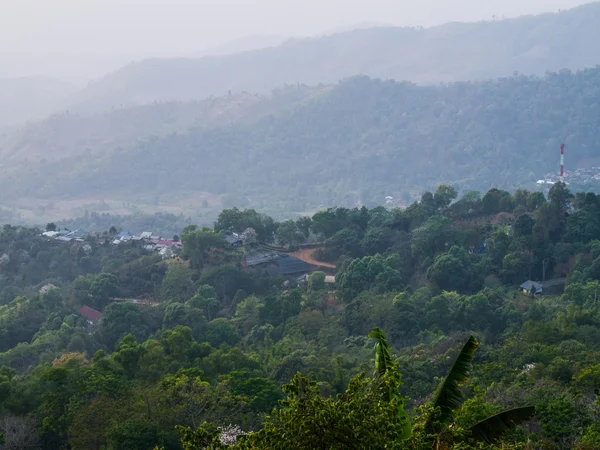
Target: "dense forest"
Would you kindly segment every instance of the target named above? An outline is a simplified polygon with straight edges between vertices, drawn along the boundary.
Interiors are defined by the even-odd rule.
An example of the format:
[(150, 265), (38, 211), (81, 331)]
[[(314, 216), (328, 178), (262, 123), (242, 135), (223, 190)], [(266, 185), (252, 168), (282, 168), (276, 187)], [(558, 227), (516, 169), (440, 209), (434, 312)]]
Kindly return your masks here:
[[(0, 449), (192, 449), (215, 448), (274, 449), (302, 448), (591, 449), (600, 447), (600, 346), (600, 195), (572, 192), (560, 182), (547, 193), (491, 189), (483, 195), (472, 191), (459, 198), (456, 190), (443, 184), (406, 208), (330, 208), (299, 219), (279, 222), (252, 209), (224, 209), (211, 229), (187, 225), (173, 239), (181, 239), (182, 247), (166, 259), (136, 239), (114, 244), (117, 227), (66, 242), (38, 229), (5, 224), (0, 234)], [(307, 278), (273, 272), (273, 265), (249, 265), (251, 256), (276, 251), (285, 259), (304, 247), (319, 261)], [(243, 245), (223, 238), (238, 232)], [(45, 229), (53, 232), (61, 227), (50, 223)]]
[[(91, 201), (104, 199), (165, 208), (175, 206), (191, 216), (201, 209), (200, 195), (212, 196), (205, 205), (212, 208), (253, 207), (270, 214), (314, 211), (327, 205), (375, 207), (389, 195), (406, 204), (440, 183), (453, 185), (460, 193), (486, 189), (492, 183), (502, 189), (533, 188), (537, 180), (550, 172), (557, 172), (560, 143), (566, 142), (568, 169), (599, 165), (600, 130), (596, 119), (600, 114), (600, 67), (573, 73), (564, 71), (536, 79), (518, 75), (493, 81), (461, 83), (431, 87), (358, 77), (318, 90), (295, 85), (265, 101), (274, 108), (267, 115), (259, 113), (261, 102), (247, 109), (244, 117), (256, 116), (256, 120), (193, 128), (188, 131), (150, 138), (110, 151), (98, 145), (95, 152), (74, 153), (63, 158), (10, 163), (1, 168), (0, 197), (3, 205), (14, 205), (34, 198), (49, 204), (59, 199)], [(158, 122), (163, 112), (177, 110), (158, 105), (155, 111), (159, 116), (147, 123)], [(150, 109), (138, 116), (134, 110), (131, 117), (153, 117)], [(38, 142), (49, 142), (42, 132)], [(72, 136), (82, 136), (75, 129)]]
[(278, 46), (223, 56), (196, 58), (151, 59), (132, 63), (90, 85), (77, 94), (70, 104), (70, 110), (87, 111), (102, 111), (117, 107), (162, 101), (203, 99), (211, 95), (223, 95), (230, 91), (268, 92), (285, 84), (305, 84), (334, 83), (349, 76), (360, 75), (420, 83), (432, 83), (487, 79), (511, 75), (515, 70), (528, 75), (542, 75), (547, 71), (557, 71), (565, 68), (575, 70), (600, 65), (598, 55), (600, 4), (593, 3), (558, 13), (473, 23), (452, 23), (430, 28), (381, 27), (350, 31), (322, 37), (290, 40)]

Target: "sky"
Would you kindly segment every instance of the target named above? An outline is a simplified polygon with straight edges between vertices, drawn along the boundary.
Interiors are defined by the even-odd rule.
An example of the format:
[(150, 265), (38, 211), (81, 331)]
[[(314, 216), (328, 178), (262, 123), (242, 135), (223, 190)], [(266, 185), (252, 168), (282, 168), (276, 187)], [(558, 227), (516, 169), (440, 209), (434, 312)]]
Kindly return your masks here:
[(288, 37), (312, 36), (364, 22), (404, 26), (431, 26), (451, 21), (475, 21), (566, 9), (589, 2), (582, 0), (306, 0), (1, 0), (2, 6), (0, 16), (0, 77), (44, 75), (56, 77), (80, 84), (99, 77), (130, 61), (155, 56), (187, 56), (246, 36), (269, 35)]

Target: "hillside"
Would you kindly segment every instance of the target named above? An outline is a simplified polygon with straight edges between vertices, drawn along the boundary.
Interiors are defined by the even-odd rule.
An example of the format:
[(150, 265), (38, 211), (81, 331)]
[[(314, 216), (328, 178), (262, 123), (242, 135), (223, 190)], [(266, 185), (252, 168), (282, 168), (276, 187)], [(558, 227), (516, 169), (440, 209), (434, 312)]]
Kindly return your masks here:
[(387, 195), (406, 201), (442, 182), (451, 184), (462, 191), (488, 189), (491, 184), (510, 189), (520, 186), (532, 188), (539, 177), (548, 172), (558, 170), (558, 148), (563, 140), (568, 147), (567, 164), (569, 168), (599, 165), (600, 131), (597, 120), (600, 115), (600, 68), (573, 73), (565, 71), (542, 78), (519, 76), (477, 83), (457, 83), (446, 86), (423, 86), (357, 77), (307, 96), (291, 97), (270, 113), (250, 123), (236, 122), (221, 126), (195, 128), (186, 132), (143, 140), (135, 145), (110, 151), (74, 155), (70, 158), (5, 166), (1, 170), (0, 192), (2, 205), (17, 205), (25, 198), (47, 201), (80, 199), (131, 201), (196, 210), (199, 198), (211, 193), (210, 205), (251, 206), (279, 212), (308, 211), (331, 204), (348, 206), (381, 204)]
[(109, 112), (90, 114), (79, 114), (70, 111), (52, 115), (46, 119), (26, 124), (0, 137), (0, 155), (6, 162), (16, 162), (30, 160), (40, 160), (51, 161), (67, 157), (71, 158), (101, 152), (109, 152), (121, 147), (129, 147), (146, 139), (159, 137), (193, 128), (207, 128), (235, 123), (248, 123), (300, 101), (319, 89), (304, 87), (300, 89), (285, 89), (263, 95), (245, 93), (190, 102), (164, 102), (134, 107), (115, 109)]
[(41, 118), (61, 107), (68, 97), (76, 91), (76, 87), (62, 81), (50, 78), (40, 77), (30, 77), (28, 78), (12, 78), (0, 79), (0, 131), (5, 127), (18, 124), (28, 120)]
[[(113, 221), (110, 228), (70, 233), (49, 223), (47, 230), (3, 224), (0, 228), (0, 434), (3, 450), (101, 449), (106, 450), (371, 450), (396, 449), (427, 450), (591, 450), (600, 448), (598, 397), (600, 361), (600, 195), (573, 193), (561, 182), (544, 194), (519, 190), (513, 194), (493, 188), (484, 195), (459, 197), (450, 186), (440, 186), (406, 208), (330, 208), (309, 216), (281, 222), (253, 210), (223, 209), (211, 229), (189, 223), (174, 236), (156, 232), (168, 217), (156, 218), (147, 233), (119, 233)], [(286, 252), (265, 254), (265, 249), (322, 242), (315, 262), (330, 261), (328, 275), (317, 266), (302, 263)]]
[(361, 74), (386, 79), (407, 80), (418, 83), (433, 83), (466, 80), (479, 80), (511, 75), (515, 72), (542, 75), (547, 71), (556, 71), (566, 68), (573, 70), (600, 64), (600, 3), (593, 3), (564, 12), (491, 22), (453, 23), (427, 29), (417, 29), (386, 27), (355, 30), (322, 37), (287, 41), (278, 46), (231, 55), (189, 59), (153, 59), (133, 63), (89, 86), (78, 94), (71, 105), (71, 109), (102, 110), (123, 105), (140, 104), (161, 100), (184, 101), (246, 90), (252, 92), (267, 92), (276, 87), (299, 82), (308, 84), (333, 83), (348, 77)]

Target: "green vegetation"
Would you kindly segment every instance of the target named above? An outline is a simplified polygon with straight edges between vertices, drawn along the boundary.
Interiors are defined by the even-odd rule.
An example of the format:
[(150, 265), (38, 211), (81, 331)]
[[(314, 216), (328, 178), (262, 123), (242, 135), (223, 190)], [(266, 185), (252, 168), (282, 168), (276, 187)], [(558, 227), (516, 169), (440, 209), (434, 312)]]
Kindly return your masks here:
[[(492, 183), (501, 189), (533, 188), (537, 179), (556, 169), (561, 139), (567, 143), (569, 167), (597, 165), (600, 136), (595, 118), (600, 116), (599, 103), (589, 100), (597, 97), (600, 68), (573, 73), (564, 71), (538, 79), (518, 75), (494, 81), (459, 83), (443, 86), (423, 86), (357, 77), (333, 86), (314, 89), (288, 87), (281, 103), (267, 116), (256, 113), (254, 122), (234, 121), (226, 126), (193, 127), (188, 132), (147, 139), (134, 145), (55, 160), (17, 163), (4, 171), (0, 181), (0, 201), (4, 204), (17, 205), (20, 198), (36, 198), (51, 208), (52, 202), (80, 198), (81, 203), (112, 199), (114, 207), (134, 208), (140, 205), (157, 205), (168, 210), (177, 205), (195, 220), (199, 212), (246, 205), (281, 219), (292, 217), (294, 212), (314, 211), (329, 204), (351, 207), (357, 205), (376, 206), (389, 195), (402, 204), (419, 197), (425, 189), (434, 189), (441, 180), (454, 187), (425, 200), (429, 208), (440, 209), (458, 192), (465, 194), (474, 189), (486, 189)], [(491, 191), (480, 205), (484, 212), (508, 211), (512, 207), (510, 198)], [(295, 242), (300, 238), (284, 228), (277, 237), (279, 242)], [(466, 195), (457, 207), (469, 212), (471, 199)], [(334, 238), (353, 243), (352, 231)], [(263, 104), (259, 99), (251, 112)], [(444, 225), (429, 223), (426, 228)]]
[[(513, 194), (494, 188), (482, 196), (471, 192), (459, 199), (451, 188), (443, 185), (406, 208), (331, 208), (294, 221), (278, 222), (253, 210), (223, 210), (212, 229), (188, 225), (179, 231), (184, 247), (175, 258), (164, 260), (137, 241), (110, 245), (113, 230), (66, 243), (41, 236), (41, 230), (5, 225), (0, 231), (0, 430), (3, 448), (60, 449), (194, 449), (213, 448), (264, 449), (312, 448), (485, 449), (594, 449), (600, 446), (598, 385), (600, 381), (600, 195), (571, 192), (559, 182), (546, 197), (519, 189)], [(296, 284), (296, 275), (271, 277), (260, 266), (244, 267), (244, 257), (264, 244), (275, 245), (286, 236), (302, 242), (323, 243), (314, 255), (337, 264), (335, 286), (327, 283), (325, 273), (315, 270), (305, 283)], [(221, 237), (231, 231), (250, 237), (244, 247), (230, 247)], [(518, 286), (528, 279), (541, 283), (543, 295), (524, 292)], [(101, 320), (90, 314), (85, 305), (103, 313)]]

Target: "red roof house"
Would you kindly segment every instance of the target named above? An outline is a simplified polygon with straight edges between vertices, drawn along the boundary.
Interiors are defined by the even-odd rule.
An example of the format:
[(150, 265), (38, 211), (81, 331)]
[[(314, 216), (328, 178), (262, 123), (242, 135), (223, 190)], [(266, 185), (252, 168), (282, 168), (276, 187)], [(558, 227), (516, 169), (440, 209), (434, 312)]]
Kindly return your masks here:
[(94, 309), (87, 306), (83, 306), (79, 311), (80, 315), (85, 318), (90, 322), (95, 322), (99, 321), (102, 317), (102, 313)]

